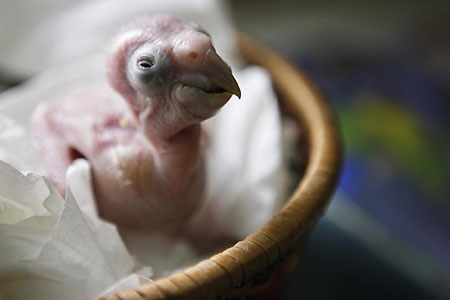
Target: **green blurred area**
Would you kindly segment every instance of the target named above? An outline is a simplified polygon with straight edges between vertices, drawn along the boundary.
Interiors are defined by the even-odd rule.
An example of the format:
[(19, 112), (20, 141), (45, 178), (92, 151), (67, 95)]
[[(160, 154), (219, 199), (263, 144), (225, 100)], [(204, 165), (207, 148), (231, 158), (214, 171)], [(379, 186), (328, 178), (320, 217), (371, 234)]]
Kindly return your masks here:
[(385, 99), (369, 98), (363, 98), (351, 101), (353, 105), (340, 109), (338, 113), (341, 125), (345, 148), (352, 155), (365, 156), (369, 159), (375, 160), (379, 159), (387, 161), (411, 176), (417, 183), (423, 185), (429, 193), (441, 196), (449, 189), (447, 185), (450, 181), (448, 174), (445, 169), (446, 156), (450, 153), (449, 140), (443, 141), (435, 139), (433, 135), (428, 134), (421, 125), (424, 123), (420, 116), (404, 107), (397, 106), (394, 101), (389, 101)]

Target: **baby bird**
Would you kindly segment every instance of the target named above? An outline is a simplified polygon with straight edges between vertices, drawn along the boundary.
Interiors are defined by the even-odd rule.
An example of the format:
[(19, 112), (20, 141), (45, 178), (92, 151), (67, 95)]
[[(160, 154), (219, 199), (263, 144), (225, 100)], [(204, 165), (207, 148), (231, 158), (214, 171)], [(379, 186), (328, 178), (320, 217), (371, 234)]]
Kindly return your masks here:
[(138, 20), (125, 27), (114, 40), (106, 62), (106, 75), (111, 88), (75, 92), (61, 101), (40, 105), (34, 114), (31, 125), (33, 142), (42, 158), (48, 176), (61, 195), (65, 193), (65, 171), (74, 159), (83, 157), (90, 161), (92, 168), (93, 187), (100, 216), (125, 228), (165, 231), (177, 229), (190, 217), (201, 202), (205, 180), (201, 121), (211, 117), (235, 94), (240, 97), (241, 92), (229, 66), (218, 56), (207, 33), (194, 24), (183, 23), (169, 15), (158, 15)]

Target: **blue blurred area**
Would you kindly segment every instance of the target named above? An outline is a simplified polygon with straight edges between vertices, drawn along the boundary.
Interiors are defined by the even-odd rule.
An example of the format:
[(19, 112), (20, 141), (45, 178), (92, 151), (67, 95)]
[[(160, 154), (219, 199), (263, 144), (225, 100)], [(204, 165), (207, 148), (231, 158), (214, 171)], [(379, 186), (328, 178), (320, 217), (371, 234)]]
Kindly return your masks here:
[[(433, 82), (428, 69), (420, 59), (409, 58), (406, 62), (403, 53), (393, 53), (388, 57), (365, 57), (359, 59), (353, 55), (349, 64), (347, 56), (335, 57), (332, 63), (328, 57), (322, 62), (320, 57), (298, 58), (299, 62), (324, 90), (336, 110), (342, 133), (346, 155), (338, 192), (346, 196), (347, 201), (353, 201), (365, 209), (381, 222), (389, 225), (393, 233), (404, 239), (414, 247), (423, 251), (450, 276), (450, 180), (449, 167), (450, 141), (448, 133), (450, 112), (445, 87)], [(347, 61), (343, 67), (342, 61)]]
[(284, 0), (276, 3), (248, 1), (235, 7), (238, 24), (246, 30), (264, 40), (290, 58), (309, 74), (321, 89), (333, 108), (341, 131), (345, 154), (340, 183), (327, 214), (313, 232), (303, 260), (287, 283), (283, 299), (450, 299), (450, 34), (450, 3), (442, 1), (403, 1), (370, 3), (357, 1), (323, 2)]
[[(295, 294), (310, 299), (442, 299), (449, 295), (450, 275), (450, 189), (449, 165), (450, 143), (448, 131), (450, 113), (446, 88), (433, 81), (432, 72), (418, 59), (413, 63), (404, 62), (404, 56), (394, 52), (388, 57), (355, 57), (354, 52), (350, 58), (340, 53), (339, 57), (301, 56), (295, 60), (318, 84), (327, 96), (335, 110), (342, 134), (345, 153), (341, 179), (328, 217), (318, 225), (313, 234), (303, 261), (289, 280), (285, 291), (286, 299), (296, 299)], [(345, 215), (333, 214), (333, 207), (347, 205), (340, 202), (351, 202), (361, 209), (347, 213), (363, 213), (351, 226), (364, 228), (367, 218), (390, 237), (380, 240), (369, 231), (338, 227)], [(395, 248), (400, 240), (403, 248), (415, 252), (409, 257), (416, 262), (394, 265), (389, 262), (404, 254)], [(390, 252), (377, 251), (377, 247), (395, 250)]]

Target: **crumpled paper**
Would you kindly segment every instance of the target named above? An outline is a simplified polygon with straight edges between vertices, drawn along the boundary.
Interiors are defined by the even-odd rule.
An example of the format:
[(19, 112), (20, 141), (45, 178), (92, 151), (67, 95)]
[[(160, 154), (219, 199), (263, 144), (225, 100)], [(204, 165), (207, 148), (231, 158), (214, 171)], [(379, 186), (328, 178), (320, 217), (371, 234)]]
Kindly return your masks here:
[[(6, 299), (67, 299), (79, 297), (90, 297), (98, 295), (103, 291), (136, 271), (147, 276), (151, 275), (150, 268), (140, 268), (128, 253), (114, 226), (95, 217), (89, 221), (90, 215), (81, 211), (70, 189), (68, 189), (65, 201), (58, 194), (44, 176), (29, 173), (25, 175), (5, 162), (0, 161), (0, 235), (2, 242), (0, 246), (0, 296)], [(68, 173), (69, 183), (76, 179), (79, 167), (75, 166)], [(85, 206), (85, 211), (93, 208)]]
[[(21, 74), (31, 74), (45, 67), (54, 66), (22, 85), (0, 94), (0, 159), (9, 163), (0, 162), (0, 268), (0, 298), (13, 299), (54, 299), (97, 296), (127, 288), (135, 288), (152, 275), (156, 278), (192, 264), (200, 259), (190, 244), (180, 241), (174, 241), (162, 235), (129, 234), (126, 249), (114, 226), (98, 218), (91, 186), (89, 162), (82, 160), (76, 160), (67, 173), (68, 190), (66, 202), (62, 200), (42, 173), (42, 167), (29, 139), (29, 121), (35, 107), (43, 101), (56, 101), (74, 89), (104, 85), (104, 53), (91, 53), (93, 45), (89, 44), (70, 58), (84, 56), (66, 64), (66, 56), (46, 57), (44, 52), (40, 52), (45, 58), (31, 69), (13, 59), (8, 60), (9, 66), (0, 57), (0, 63), (20, 71)], [(193, 224), (203, 224), (211, 215), (216, 216), (208, 234), (222, 234), (241, 239), (255, 231), (274, 215), (285, 198), (286, 173), (283, 166), (281, 120), (269, 75), (259, 67), (248, 67), (234, 72), (242, 91), (242, 99), (232, 98), (218, 115), (203, 124), (212, 139), (206, 157), (208, 178), (205, 204), (193, 218)], [(221, 10), (221, 2), (192, 0), (189, 5), (174, 9), (176, 15), (199, 22), (212, 33), (219, 54), (234, 65), (240, 60), (232, 58), (231, 26)], [(58, 20), (66, 26), (81, 16), (88, 4), (84, 3), (68, 13), (68, 20), (56, 16), (29, 33), (30, 41), (16, 42), (20, 49), (29, 49), (39, 35), (54, 29)], [(137, 6), (116, 2), (111, 16), (118, 17), (121, 8), (124, 14), (119, 18), (122, 24), (149, 6), (151, 1), (135, 1)], [(102, 26), (92, 36), (98, 35), (101, 41), (111, 38), (110, 29), (101, 31)], [(105, 1), (94, 1), (93, 7), (104, 8)], [(168, 1), (164, 11), (171, 11), (176, 3)], [(57, 53), (64, 53), (63, 46), (52, 49)], [(101, 19), (99, 24), (108, 24), (107, 20)], [(78, 34), (87, 28), (82, 26)], [(138, 264), (129, 252), (139, 260)]]

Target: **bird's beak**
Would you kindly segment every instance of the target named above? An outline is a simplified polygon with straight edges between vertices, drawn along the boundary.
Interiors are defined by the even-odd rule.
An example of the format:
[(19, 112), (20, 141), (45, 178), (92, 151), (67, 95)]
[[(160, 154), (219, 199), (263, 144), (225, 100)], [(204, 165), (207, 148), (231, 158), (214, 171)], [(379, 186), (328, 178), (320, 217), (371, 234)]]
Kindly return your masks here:
[(237, 82), (234, 77), (230, 68), (216, 53), (212, 48), (207, 54), (201, 66), (195, 70), (188, 71), (181, 76), (181, 83), (175, 89), (175, 97), (184, 107), (189, 114), (197, 119), (205, 119), (210, 117), (216, 113), (222, 106), (226, 104), (233, 94), (240, 98), (241, 96), (241, 91)]
[(210, 51), (207, 56), (206, 62), (204, 66), (205, 72), (209, 75), (208, 77), (211, 81), (213, 87), (220, 91), (227, 92), (235, 95), (239, 98), (241, 98), (241, 91), (237, 82), (232, 73), (231, 69), (214, 51)]

